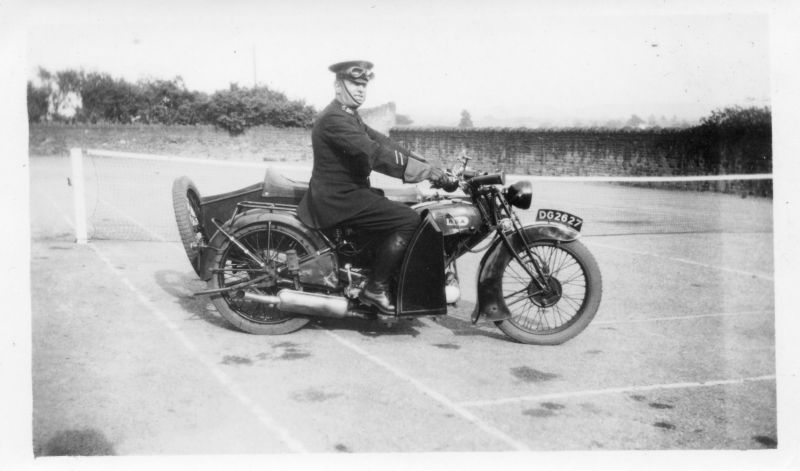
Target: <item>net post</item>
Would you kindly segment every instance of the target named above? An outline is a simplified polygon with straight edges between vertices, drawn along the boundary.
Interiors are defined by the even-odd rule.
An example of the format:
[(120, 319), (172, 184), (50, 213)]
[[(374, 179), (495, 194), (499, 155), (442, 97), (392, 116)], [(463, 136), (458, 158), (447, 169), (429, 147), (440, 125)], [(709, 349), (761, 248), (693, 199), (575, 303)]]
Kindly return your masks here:
[(87, 231), (87, 221), (85, 201), (83, 162), (83, 151), (79, 148), (72, 148), (70, 151), (71, 169), (72, 177), (71, 181), (72, 185), (73, 200), (75, 227), (76, 243), (81, 244), (86, 244), (88, 240)]

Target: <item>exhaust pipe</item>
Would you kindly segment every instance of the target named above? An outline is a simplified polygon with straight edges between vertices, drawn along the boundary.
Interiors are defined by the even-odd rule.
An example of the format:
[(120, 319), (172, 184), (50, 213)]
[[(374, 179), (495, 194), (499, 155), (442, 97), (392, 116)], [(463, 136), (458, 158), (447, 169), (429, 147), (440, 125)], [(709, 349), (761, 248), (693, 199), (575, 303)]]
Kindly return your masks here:
[(261, 295), (248, 292), (244, 292), (241, 297), (245, 299), (257, 302), (276, 306), (278, 310), (312, 316), (318, 316), (330, 318), (342, 318), (347, 317), (348, 312), (349, 302), (346, 298), (338, 296), (331, 296), (315, 293), (310, 293), (297, 291), (286, 289), (282, 289), (275, 295)]

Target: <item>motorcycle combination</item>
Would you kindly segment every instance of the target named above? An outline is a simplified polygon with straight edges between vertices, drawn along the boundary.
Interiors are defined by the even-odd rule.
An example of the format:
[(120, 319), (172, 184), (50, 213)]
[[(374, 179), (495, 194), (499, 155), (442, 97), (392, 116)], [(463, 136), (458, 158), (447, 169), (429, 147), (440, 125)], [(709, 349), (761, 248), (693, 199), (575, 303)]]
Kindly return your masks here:
[(467, 253), (485, 252), (478, 266), (475, 306), (470, 317), (474, 325), (480, 318), (495, 325), (512, 339), (526, 344), (553, 345), (563, 343), (583, 331), (596, 314), (602, 295), (601, 273), (595, 259), (578, 239), (584, 220), (563, 210), (538, 209), (535, 222), (524, 226), (513, 208), (529, 210), (532, 200), (532, 184), (522, 180), (506, 186), (504, 172), (476, 172), (467, 166), (469, 159), (464, 156), (459, 167), (448, 172), (457, 192), (422, 191), (411, 185), (383, 190), (387, 198), (407, 204), (420, 213), (421, 222), (410, 242), (399, 272), (391, 284), (397, 312), (391, 317), (357, 301), (367, 279), (376, 244), (365, 235), (343, 226), (318, 231), (303, 224), (296, 216), (296, 209), (309, 184), (291, 180), (268, 168), (263, 182), (223, 194), (202, 197), (193, 182), (185, 175), (175, 180), (172, 191), (175, 218), (186, 254), (199, 277), (208, 283), (208, 288), (194, 294), (210, 296), (219, 313), (239, 330), (255, 334), (286, 334), (302, 328), (315, 317), (334, 318), (356, 317), (394, 322), (400, 319), (443, 316), (461, 298), (456, 260)]

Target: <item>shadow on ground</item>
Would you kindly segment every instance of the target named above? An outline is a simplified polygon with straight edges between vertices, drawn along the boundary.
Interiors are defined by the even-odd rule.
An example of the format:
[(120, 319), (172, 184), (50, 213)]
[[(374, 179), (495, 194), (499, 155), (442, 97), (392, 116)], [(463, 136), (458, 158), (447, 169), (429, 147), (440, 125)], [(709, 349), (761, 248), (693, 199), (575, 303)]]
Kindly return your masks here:
[(107, 456), (116, 454), (113, 446), (108, 440), (100, 431), (93, 429), (85, 429), (81, 430), (65, 430), (57, 433), (43, 445), (34, 449), (34, 456), (38, 457), (45, 456)]
[(178, 305), (185, 311), (191, 315), (190, 320), (203, 320), (215, 326), (239, 332), (221, 317), (214, 307), (209, 296), (193, 296), (193, 293), (206, 288), (206, 283), (201, 280), (192, 272), (182, 272), (171, 270), (162, 270), (155, 273), (155, 281), (164, 291), (175, 298)]
[[(182, 272), (171, 270), (162, 270), (155, 273), (156, 283), (167, 293), (175, 298), (179, 306), (193, 317), (190, 319), (201, 319), (215, 326), (239, 332), (219, 315), (208, 296), (193, 296), (192, 293), (206, 288), (206, 284), (192, 272)], [(366, 337), (375, 337), (405, 335), (416, 338), (420, 333), (420, 329), (428, 327), (417, 319), (402, 319), (390, 324), (382, 321), (358, 318), (333, 319), (315, 318), (311, 321), (321, 329), (355, 331)], [(472, 304), (464, 302), (457, 307), (449, 307), (450, 315), (436, 317), (436, 322), (457, 336), (480, 336), (499, 340), (514, 341), (500, 333), (490, 331), (485, 328), (491, 324), (474, 324), (462, 318), (468, 318), (472, 310)]]
[[(493, 331), (487, 330), (487, 326), (493, 328), (493, 324), (488, 324), (482, 321), (473, 325), (471, 321), (462, 320), (461, 316), (456, 317), (459, 313), (454, 311), (453, 315), (439, 317), (437, 321), (439, 325), (449, 330), (456, 336), (478, 336), (485, 337), (497, 340), (503, 340), (515, 343), (517, 342), (501, 333)], [(471, 311), (471, 308), (466, 311)], [(452, 306), (450, 309), (453, 310)]]

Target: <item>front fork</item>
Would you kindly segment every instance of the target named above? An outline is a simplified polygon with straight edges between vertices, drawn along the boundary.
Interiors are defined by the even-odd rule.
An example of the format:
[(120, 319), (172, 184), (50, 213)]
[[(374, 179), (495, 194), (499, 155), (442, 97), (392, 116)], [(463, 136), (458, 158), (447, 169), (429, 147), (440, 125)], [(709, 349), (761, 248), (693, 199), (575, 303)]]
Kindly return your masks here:
[(522, 226), (516, 214), (501, 200), (503, 208), (509, 217), (508, 219), (511, 223), (514, 233), (518, 234), (522, 240), (523, 246), (528, 258), (533, 266), (533, 271), (529, 266), (520, 256), (514, 248), (512, 243), (503, 227), (498, 227), (498, 233), (502, 239), (506, 247), (515, 259), (522, 267), (526, 272), (540, 291), (548, 294), (551, 288), (547, 280), (549, 275), (545, 267), (546, 263), (535, 253), (531, 249)]

